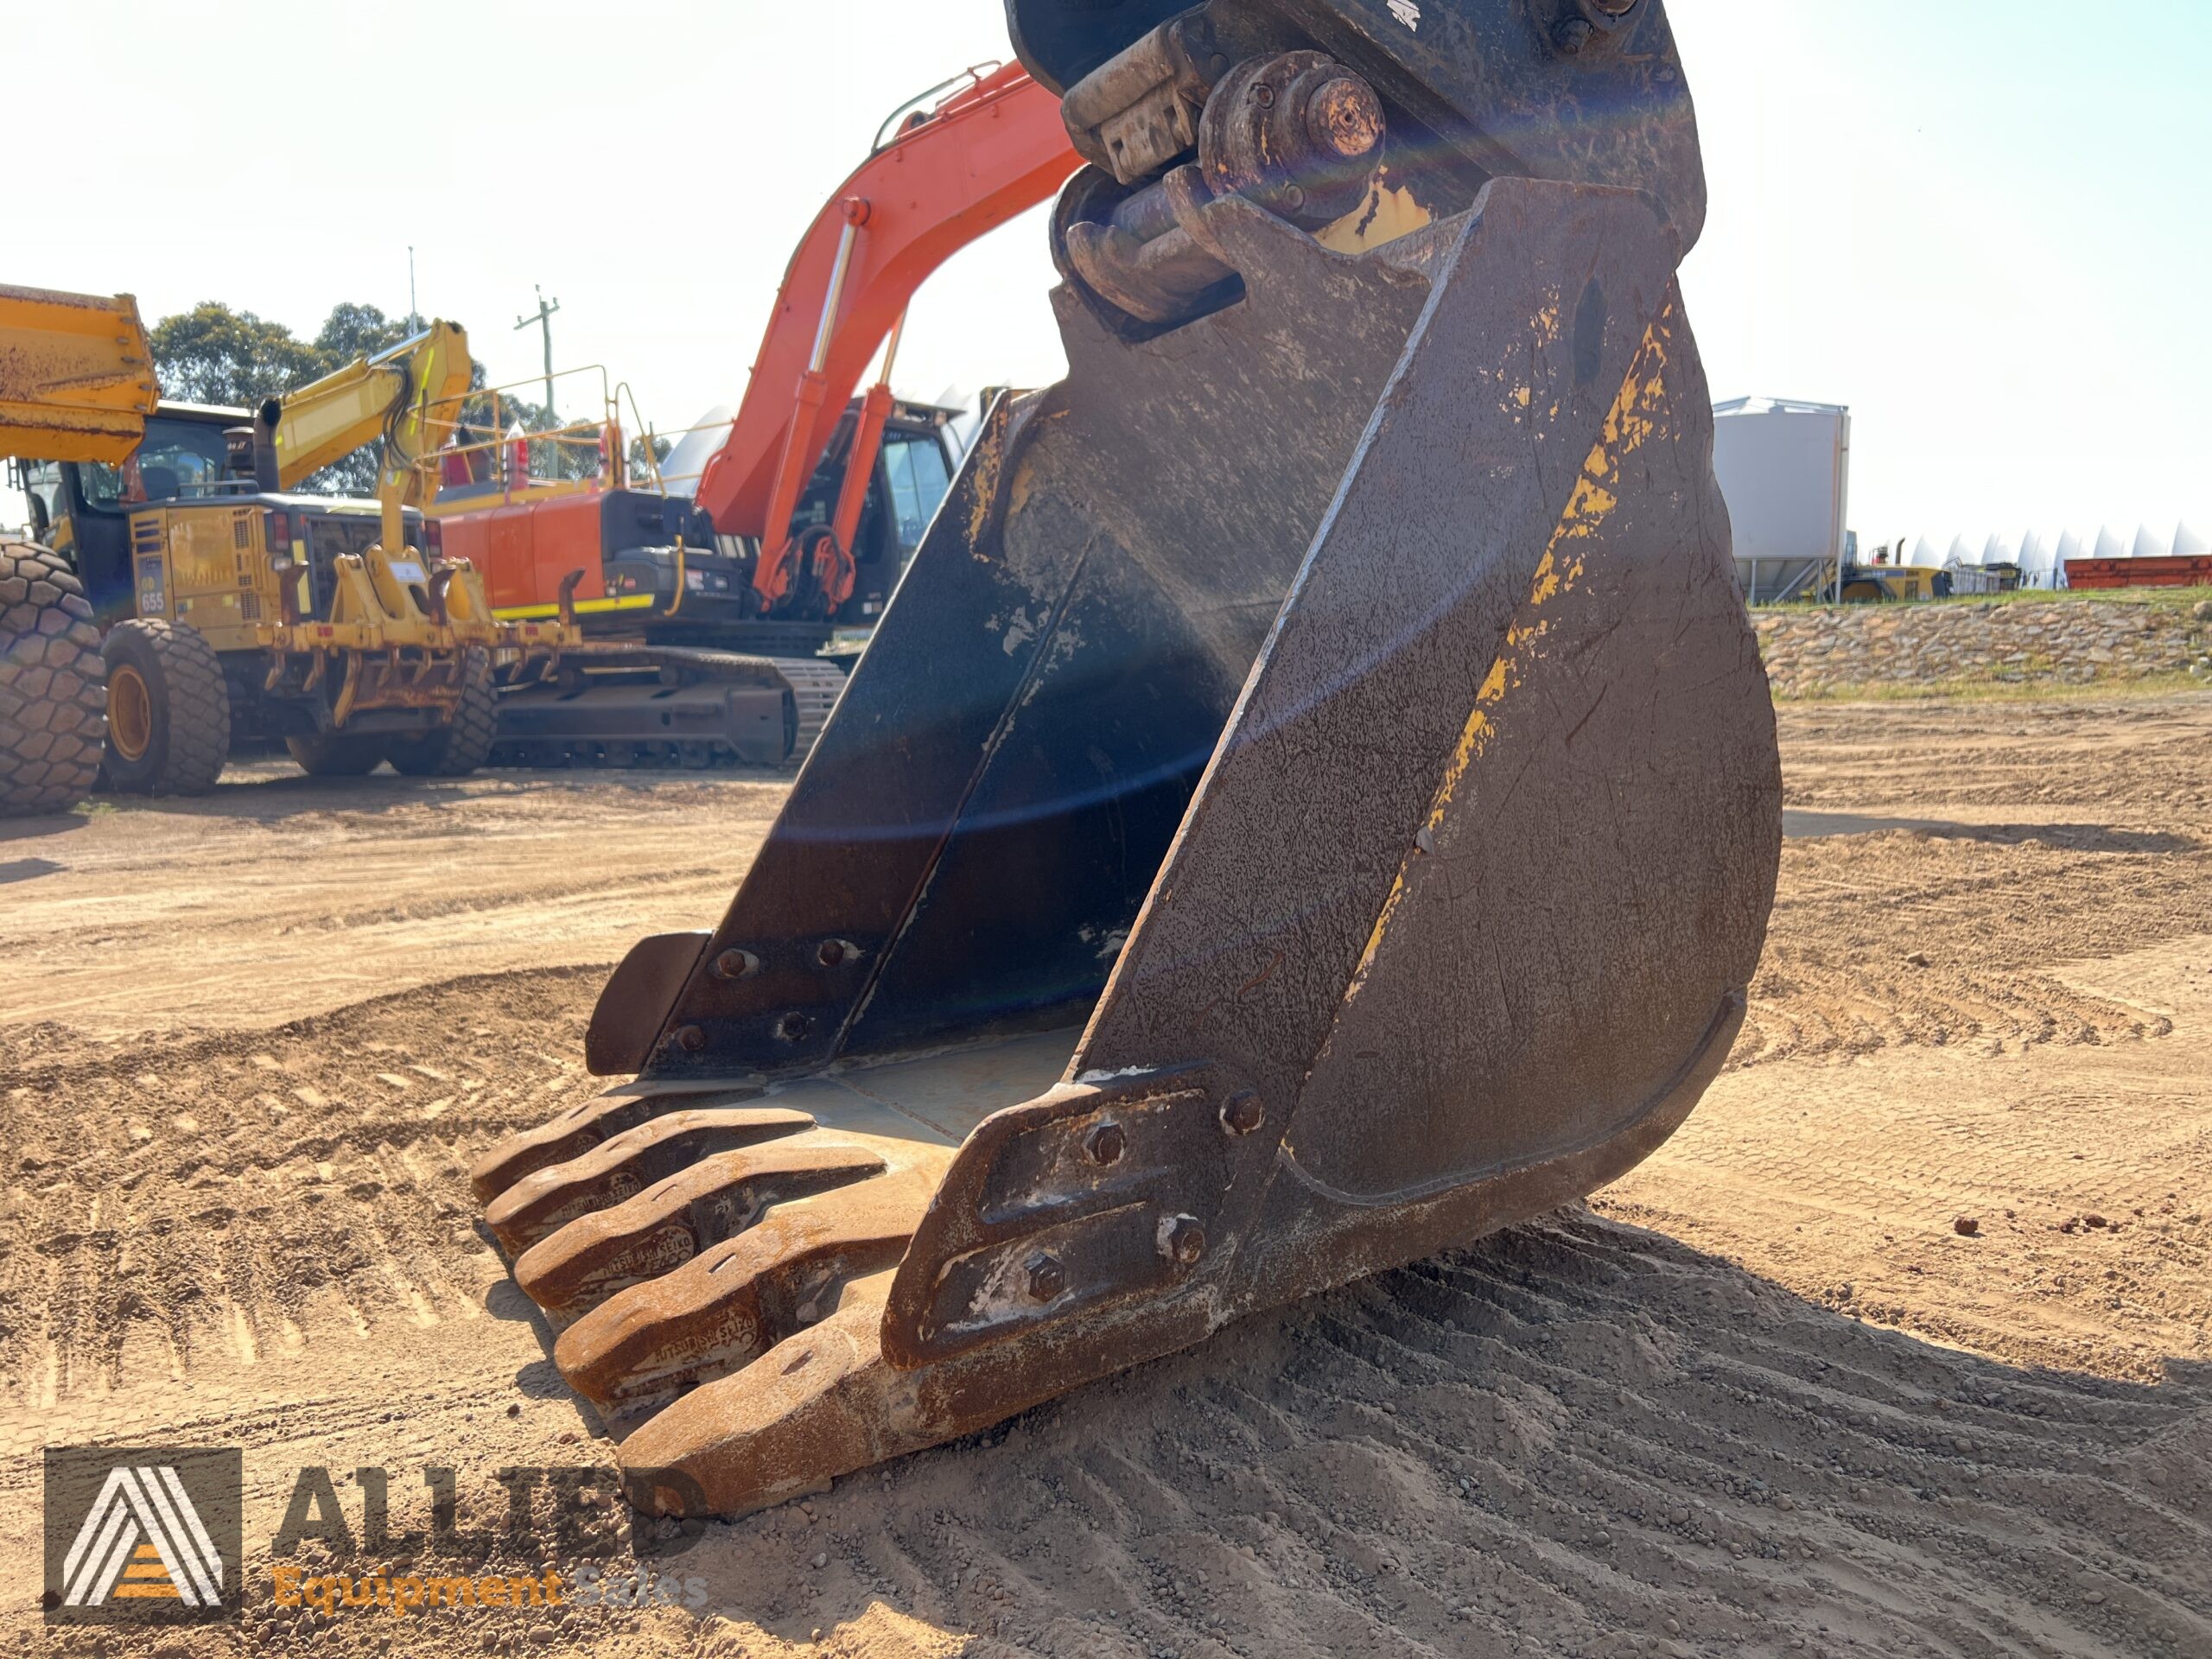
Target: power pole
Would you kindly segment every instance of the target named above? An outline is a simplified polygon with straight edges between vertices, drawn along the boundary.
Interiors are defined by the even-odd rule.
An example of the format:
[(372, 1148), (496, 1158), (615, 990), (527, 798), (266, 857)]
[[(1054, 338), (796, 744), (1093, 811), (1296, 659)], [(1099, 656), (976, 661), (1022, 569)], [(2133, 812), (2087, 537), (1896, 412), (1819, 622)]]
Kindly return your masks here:
[(533, 286), (539, 302), (535, 315), (519, 317), (515, 326), (517, 331), (536, 325), (543, 330), (546, 416), (550, 424), (554, 422), (553, 361), (550, 340), (550, 320), (561, 308), (557, 298), (549, 303), (542, 294), (542, 287)]
[(411, 331), (418, 326), (419, 312), (416, 302), (415, 248), (413, 245), (409, 245), (410, 293), (410, 308), (408, 327)]

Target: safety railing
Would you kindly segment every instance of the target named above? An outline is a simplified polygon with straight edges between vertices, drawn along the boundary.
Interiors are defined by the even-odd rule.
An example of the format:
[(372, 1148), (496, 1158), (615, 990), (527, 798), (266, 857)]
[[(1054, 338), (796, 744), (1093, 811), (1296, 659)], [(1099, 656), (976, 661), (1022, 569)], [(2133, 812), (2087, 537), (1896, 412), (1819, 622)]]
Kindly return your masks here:
[(597, 374), (601, 416), (533, 429), (521, 423), (518, 403), (533, 414), (543, 406), (516, 393), (543, 386), (543, 377), (470, 391), (459, 419), (430, 423), (435, 448), (423, 461), (437, 481), (436, 493), (452, 504), (456, 496), (489, 506), (554, 493), (632, 487), (660, 493), (677, 493), (702, 477), (701, 467), (671, 474), (663, 460), (694, 434), (728, 432), (728, 417), (675, 429), (659, 429), (645, 419), (628, 382), (610, 383), (603, 365), (593, 365), (556, 373), (555, 380)]
[(422, 463), (433, 471), (441, 496), (481, 495), (487, 505), (550, 490), (620, 488), (626, 481), (626, 457), (616, 393), (603, 365), (590, 365), (556, 372), (551, 382), (596, 375), (600, 417), (533, 427), (524, 423), (524, 415), (541, 420), (544, 407), (518, 395), (522, 387), (553, 389), (546, 376), (470, 391), (456, 419), (431, 423), (435, 447)]

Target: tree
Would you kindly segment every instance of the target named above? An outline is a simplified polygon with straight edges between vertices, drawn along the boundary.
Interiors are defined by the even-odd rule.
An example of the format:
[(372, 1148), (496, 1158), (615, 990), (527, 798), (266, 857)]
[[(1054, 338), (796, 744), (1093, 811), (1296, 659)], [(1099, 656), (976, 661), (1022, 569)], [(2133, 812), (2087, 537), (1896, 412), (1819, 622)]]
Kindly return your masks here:
[[(315, 340), (300, 341), (285, 325), (208, 300), (187, 313), (162, 319), (149, 336), (162, 395), (175, 399), (252, 409), (265, 398), (296, 388), (354, 359), (397, 344), (408, 332), (405, 322), (387, 318), (377, 307), (345, 302), (334, 307)], [(366, 496), (375, 490), (378, 461), (374, 445), (359, 449), (304, 480), (302, 487), (311, 492)]]
[(294, 337), (285, 326), (210, 300), (186, 313), (161, 320), (151, 331), (150, 340), (163, 395), (181, 401), (251, 408), (261, 399), (310, 379), (324, 371), (315, 347)]
[(323, 365), (322, 372), (327, 372), (360, 357), (371, 356), (399, 344), (414, 331), (414, 319), (390, 318), (374, 305), (342, 302), (334, 307), (315, 338), (313, 347)]

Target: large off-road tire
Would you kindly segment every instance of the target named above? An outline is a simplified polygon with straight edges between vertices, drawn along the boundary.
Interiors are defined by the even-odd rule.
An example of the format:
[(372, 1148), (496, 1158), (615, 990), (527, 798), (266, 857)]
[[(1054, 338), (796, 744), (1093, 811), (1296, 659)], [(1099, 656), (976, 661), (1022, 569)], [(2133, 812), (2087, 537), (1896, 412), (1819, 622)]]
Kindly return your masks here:
[(100, 641), (90, 607), (74, 575), (60, 555), (29, 543), (0, 542), (0, 818), (67, 811), (92, 791), (100, 761), (103, 727)]
[(487, 652), (472, 652), (459, 702), (451, 721), (440, 729), (419, 737), (393, 740), (385, 752), (396, 771), (410, 777), (462, 777), (478, 769), (488, 760), (497, 734), (497, 691)]
[(230, 751), (231, 702), (219, 659), (204, 636), (188, 624), (156, 619), (130, 619), (111, 628), (101, 649), (105, 665), (107, 730), (103, 771), (106, 786), (119, 793), (166, 796), (200, 796), (213, 788)]
[(310, 776), (321, 778), (360, 777), (372, 772), (385, 758), (385, 740), (376, 736), (336, 732), (306, 737), (288, 737), (285, 741), (287, 749), (296, 764)]

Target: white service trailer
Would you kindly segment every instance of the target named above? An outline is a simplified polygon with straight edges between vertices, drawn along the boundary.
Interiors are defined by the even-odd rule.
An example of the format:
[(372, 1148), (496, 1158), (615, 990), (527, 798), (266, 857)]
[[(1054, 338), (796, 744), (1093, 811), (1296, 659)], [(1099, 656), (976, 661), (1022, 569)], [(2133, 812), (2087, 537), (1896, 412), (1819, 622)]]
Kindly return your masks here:
[(1833, 577), (1846, 553), (1850, 427), (1849, 410), (1842, 406), (1766, 397), (1745, 397), (1715, 405), (1715, 471), (1731, 515), (1738, 582), (1749, 603), (1814, 596), (1824, 577)]

